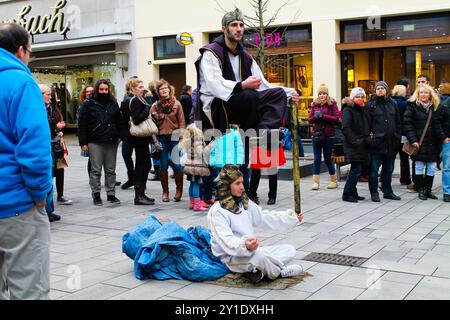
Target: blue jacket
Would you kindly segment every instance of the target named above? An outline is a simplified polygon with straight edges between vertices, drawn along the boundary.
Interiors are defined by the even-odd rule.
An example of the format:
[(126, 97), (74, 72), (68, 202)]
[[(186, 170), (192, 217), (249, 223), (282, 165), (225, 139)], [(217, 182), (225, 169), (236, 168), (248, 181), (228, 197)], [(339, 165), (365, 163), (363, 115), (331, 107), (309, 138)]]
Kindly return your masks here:
[(214, 140), (213, 145), (211, 152), (210, 159), (210, 166), (214, 167), (221, 168), (225, 167), (225, 165), (240, 165), (244, 164), (244, 148), (242, 140), (240, 133), (236, 129), (232, 129), (226, 134), (221, 137), (221, 138)]
[(27, 211), (37, 203), (45, 201), (52, 187), (52, 178), (51, 173), (52, 163), (50, 141), (50, 131), (42, 95), (29, 69), (23, 62), (7, 51), (0, 49), (0, 179), (0, 219), (14, 217)]

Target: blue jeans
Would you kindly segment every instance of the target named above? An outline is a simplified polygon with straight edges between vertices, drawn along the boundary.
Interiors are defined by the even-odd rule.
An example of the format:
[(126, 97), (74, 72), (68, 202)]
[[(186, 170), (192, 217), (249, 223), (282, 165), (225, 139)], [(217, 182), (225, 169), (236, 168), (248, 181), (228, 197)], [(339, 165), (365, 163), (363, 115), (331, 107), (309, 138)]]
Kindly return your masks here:
[(336, 173), (336, 169), (331, 159), (333, 149), (335, 140), (334, 137), (327, 137), (326, 141), (324, 146), (317, 146), (313, 141), (314, 161), (314, 175), (320, 175), (321, 171), (322, 153), (323, 149), (324, 161), (328, 168), (330, 176), (331, 175), (335, 175)]
[(200, 198), (200, 191), (201, 185), (198, 183), (194, 181), (191, 181), (189, 191), (189, 197), (192, 198)]
[(48, 215), (54, 213), (55, 209), (54, 208), (54, 191), (52, 186), (52, 189), (48, 196), (46, 200), (46, 207), (45, 205), (46, 212)]
[(450, 143), (442, 145), (442, 165), (443, 163), (442, 170), (442, 182), (443, 194), (450, 195)]
[(173, 165), (171, 165), (172, 169), (176, 172), (181, 172), (182, 168), (179, 162), (179, 159), (172, 159), (171, 155), (173, 151), (173, 149), (178, 150), (178, 141), (172, 141), (171, 139), (171, 135), (159, 135), (158, 138), (161, 144), (163, 149), (162, 148), (160, 159), (160, 172), (164, 172), (168, 171), (169, 166), (169, 162), (172, 160)]
[(370, 170), (369, 183), (369, 188), (372, 196), (378, 194), (379, 170), (380, 166), (384, 167), (382, 168), (380, 179), (382, 183), (382, 191), (384, 195), (389, 195), (393, 194), (393, 190), (391, 185), (392, 181), (392, 176), (394, 168), (395, 160), (395, 156), (380, 155), (376, 154), (371, 154)]
[(347, 178), (346, 184), (344, 188), (343, 196), (344, 198), (349, 197), (356, 197), (358, 196), (357, 187), (358, 180), (362, 173), (363, 169), (364, 162), (362, 161), (352, 161), (351, 164), (351, 168)]

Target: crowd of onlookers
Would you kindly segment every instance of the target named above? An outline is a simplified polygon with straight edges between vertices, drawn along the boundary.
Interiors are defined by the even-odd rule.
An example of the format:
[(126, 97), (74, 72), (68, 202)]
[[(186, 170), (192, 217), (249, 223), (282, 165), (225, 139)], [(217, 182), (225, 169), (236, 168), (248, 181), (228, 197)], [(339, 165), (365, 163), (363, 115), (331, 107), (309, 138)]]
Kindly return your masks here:
[[(110, 84), (107, 80), (100, 80), (93, 86), (85, 86), (80, 95), (80, 106), (78, 114), (78, 136), (82, 155), (88, 158), (88, 174), (94, 204), (100, 207), (103, 203), (101, 196), (101, 174), (105, 171), (105, 189), (108, 201), (113, 204), (120, 204), (115, 189), (120, 184), (116, 180), (116, 156), (119, 145), (122, 141), (122, 154), (127, 170), (127, 181), (121, 186), (124, 190), (134, 187), (135, 195), (135, 205), (155, 205), (155, 199), (146, 195), (147, 180), (160, 181), (162, 190), (162, 202), (169, 202), (169, 167), (173, 169), (176, 191), (173, 201), (178, 202), (182, 200), (184, 175), (191, 184), (189, 189), (190, 209), (203, 212), (214, 203), (213, 196), (215, 189), (214, 179), (225, 164), (241, 165), (248, 172), (245, 176), (247, 193), (252, 200), (259, 204), (257, 192), (261, 175), (261, 167), (246, 162), (243, 142), (238, 130), (231, 129), (220, 141), (206, 141), (202, 131), (192, 123), (193, 103), (191, 86), (185, 86), (178, 100), (175, 96), (175, 88), (163, 79), (151, 82), (147, 88), (141, 79), (132, 76), (126, 84), (126, 93), (120, 104), (112, 94)], [(391, 92), (387, 83), (381, 81), (375, 84), (375, 94), (369, 98), (363, 88), (354, 88), (349, 97), (344, 98), (340, 109), (336, 100), (330, 97), (328, 87), (324, 84), (319, 87), (317, 99), (311, 105), (309, 120), (313, 127), (312, 142), (314, 157), (312, 190), (319, 190), (322, 156), (329, 172), (330, 178), (327, 189), (338, 189), (337, 169), (331, 157), (340, 151), (351, 166), (343, 192), (343, 200), (354, 203), (366, 199), (358, 194), (357, 185), (358, 181), (368, 181), (371, 201), (380, 202), (379, 189), (385, 199), (402, 200), (394, 192), (391, 184), (396, 156), (400, 153), (401, 171), (400, 181), (411, 192), (418, 192), (420, 200), (437, 199), (432, 190), (436, 170), (442, 161), (444, 202), (450, 201), (449, 153), (448, 146), (450, 119), (450, 83), (443, 82), (437, 91), (430, 87), (428, 75), (421, 75), (418, 79), (416, 90), (412, 93), (407, 79), (401, 79)], [(56, 179), (57, 202), (65, 206), (73, 203), (64, 196), (64, 168), (67, 164), (67, 153), (62, 132), (65, 126), (58, 104), (55, 88), (40, 84), (50, 126), (53, 166), (53, 175)], [(137, 126), (150, 117), (158, 129), (157, 133), (144, 137), (137, 137), (130, 134), (130, 120)], [(269, 205), (275, 205), (278, 175), (271, 173), (269, 177)], [(61, 218), (54, 213), (53, 200), (46, 207), (50, 221), (57, 221)], [(285, 163), (284, 155), (275, 160), (272, 156), (270, 168), (277, 168)], [(343, 150), (338, 151), (336, 138), (340, 131), (343, 136)], [(417, 152), (409, 156), (402, 148), (406, 142)], [(153, 167), (153, 177), (149, 179), (149, 173)], [(284, 153), (281, 144), (279, 152)]]
[(328, 189), (337, 188), (336, 170), (332, 160), (333, 150), (336, 151), (335, 139), (337, 130), (341, 129), (344, 137), (343, 155), (351, 165), (343, 195), (343, 200), (354, 203), (366, 200), (357, 193), (357, 181), (368, 181), (371, 199), (374, 202), (380, 202), (379, 190), (382, 191), (384, 199), (401, 200), (392, 187), (392, 178), (396, 156), (400, 153), (401, 165), (401, 184), (406, 185), (409, 191), (416, 192), (421, 200), (438, 199), (432, 191), (434, 178), (438, 166), (442, 161), (442, 177), (443, 197), (445, 202), (450, 202), (450, 157), (449, 148), (450, 126), (450, 83), (443, 81), (437, 91), (430, 86), (430, 78), (424, 74), (419, 76), (415, 90), (411, 95), (408, 79), (401, 79), (390, 94), (388, 83), (381, 81), (375, 84), (375, 94), (369, 98), (363, 88), (354, 88), (349, 96), (343, 100), (341, 111), (337, 106), (336, 101), (329, 96), (327, 87), (323, 84), (319, 89), (319, 95), (312, 105), (309, 121), (314, 125), (314, 133), (312, 139), (315, 160), (314, 165), (313, 190), (320, 189), (320, 169), (323, 154), (331, 178)]

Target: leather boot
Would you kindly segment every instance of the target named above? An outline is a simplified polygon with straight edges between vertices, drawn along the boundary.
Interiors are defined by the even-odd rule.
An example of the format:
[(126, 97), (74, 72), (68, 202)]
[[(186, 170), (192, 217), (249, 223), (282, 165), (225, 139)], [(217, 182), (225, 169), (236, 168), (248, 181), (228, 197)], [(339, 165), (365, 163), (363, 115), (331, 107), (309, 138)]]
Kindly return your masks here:
[(424, 184), (425, 194), (429, 199), (438, 200), (438, 197), (432, 193), (432, 188), (434, 180), (434, 176), (430, 176), (426, 175), (424, 179)]
[(166, 203), (169, 202), (170, 202), (169, 195), (169, 189), (168, 180), (169, 174), (168, 176), (168, 171), (164, 171), (166, 172), (160, 172), (160, 179), (163, 191), (162, 197), (162, 201)]
[(313, 178), (313, 183), (312, 190), (319, 190), (320, 186), (320, 175), (314, 175)]
[(176, 189), (176, 194), (174, 198), (175, 202), (180, 202), (182, 197), (183, 191), (183, 187), (184, 173), (182, 172), (175, 172), (174, 177), (175, 175)]
[(329, 183), (327, 188), (330, 189), (337, 189), (338, 187), (337, 176), (335, 175), (330, 175), (330, 183)]
[(146, 199), (144, 191), (145, 191), (145, 184), (142, 182), (136, 182), (134, 183), (135, 189), (135, 197), (134, 204), (137, 205), (154, 205), (155, 203), (150, 201)]
[(415, 180), (415, 186), (417, 187), (419, 195), (418, 196), (420, 200), (427, 200), (428, 198), (425, 191), (424, 181), (424, 177), (421, 175), (416, 175)]

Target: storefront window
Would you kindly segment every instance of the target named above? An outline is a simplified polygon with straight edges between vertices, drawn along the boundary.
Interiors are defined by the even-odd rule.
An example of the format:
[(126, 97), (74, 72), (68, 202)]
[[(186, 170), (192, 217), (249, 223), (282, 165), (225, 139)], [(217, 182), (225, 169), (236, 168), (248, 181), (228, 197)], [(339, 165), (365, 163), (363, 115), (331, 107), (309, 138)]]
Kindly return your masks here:
[(341, 22), (341, 42), (346, 43), (381, 40), (395, 40), (425, 38), (449, 36), (450, 32), (450, 12), (444, 13), (403, 17), (381, 18), (380, 25), (380, 29), (369, 20), (349, 21)]
[(298, 107), (298, 115), (300, 124), (306, 127), (302, 135), (303, 138), (309, 138), (309, 130), (308, 117), (311, 104), (314, 100), (313, 93), (313, 72), (312, 53), (298, 53), (300, 54), (278, 55), (270, 55), (266, 57), (265, 68), (265, 77), (271, 84), (294, 88), (301, 97)]
[(155, 38), (155, 60), (165, 59), (184, 58), (185, 56), (185, 47), (178, 44), (176, 40), (176, 36), (171, 36), (167, 37), (161, 37)]
[[(53, 60), (51, 64), (46, 65), (45, 61), (34, 62), (30, 66), (32, 72), (38, 83), (41, 83), (55, 86), (57, 92), (61, 110), (68, 128), (77, 128), (77, 115), (80, 104), (79, 98), (81, 90), (88, 85), (94, 85), (97, 80), (106, 79), (110, 81), (112, 85), (112, 92), (115, 96), (115, 90), (116, 78), (115, 80), (116, 69), (114, 59), (114, 55), (110, 56), (105, 56), (97, 59), (103, 62), (92, 64), (68, 65), (57, 65), (57, 60)], [(67, 63), (71, 61), (66, 59)]]
[(357, 86), (364, 88), (369, 96), (375, 94), (374, 90), (374, 86), (377, 81), (382, 79), (387, 82), (391, 89), (395, 86), (398, 80), (404, 76), (408, 78), (411, 84), (411, 93), (415, 90), (417, 77), (421, 74), (427, 74), (431, 79), (431, 86), (437, 88), (441, 82), (450, 80), (450, 45), (445, 45), (423, 46), (382, 49), (348, 51), (342, 53), (343, 69), (343, 77), (342, 96), (348, 96), (353, 88)]
[[(267, 29), (265, 38), (266, 49), (289, 48), (294, 48), (311, 43), (312, 37), (311, 25), (307, 25), (305, 26), (299, 26), (285, 27), (271, 28)], [(261, 40), (259, 34), (255, 32), (246, 32), (243, 40), (244, 46), (248, 49), (255, 49), (259, 44)], [(213, 42), (215, 38), (216, 38), (224, 33), (212, 33), (209, 37), (210, 42)]]

